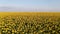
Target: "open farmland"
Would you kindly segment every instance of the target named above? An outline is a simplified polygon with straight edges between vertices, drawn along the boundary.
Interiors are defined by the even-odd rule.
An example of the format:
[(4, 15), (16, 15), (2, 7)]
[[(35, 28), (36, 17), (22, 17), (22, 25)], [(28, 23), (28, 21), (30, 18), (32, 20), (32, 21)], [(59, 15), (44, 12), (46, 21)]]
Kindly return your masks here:
[(60, 13), (56, 13), (42, 12), (1, 12), (0, 15), (0, 34), (60, 34), (60, 14), (59, 16)]

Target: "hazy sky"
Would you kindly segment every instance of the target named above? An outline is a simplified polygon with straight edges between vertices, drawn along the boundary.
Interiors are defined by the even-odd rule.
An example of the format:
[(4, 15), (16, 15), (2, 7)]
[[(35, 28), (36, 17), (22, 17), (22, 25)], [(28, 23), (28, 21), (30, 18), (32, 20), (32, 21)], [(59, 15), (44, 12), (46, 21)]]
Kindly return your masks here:
[(0, 0), (0, 11), (60, 11), (60, 0)]

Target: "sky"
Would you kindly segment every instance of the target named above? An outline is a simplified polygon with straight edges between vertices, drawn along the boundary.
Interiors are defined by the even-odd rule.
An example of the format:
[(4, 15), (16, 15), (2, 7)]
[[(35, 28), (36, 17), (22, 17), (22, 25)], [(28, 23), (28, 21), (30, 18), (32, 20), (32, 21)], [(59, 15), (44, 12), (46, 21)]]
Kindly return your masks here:
[(0, 11), (60, 11), (60, 0), (0, 0)]

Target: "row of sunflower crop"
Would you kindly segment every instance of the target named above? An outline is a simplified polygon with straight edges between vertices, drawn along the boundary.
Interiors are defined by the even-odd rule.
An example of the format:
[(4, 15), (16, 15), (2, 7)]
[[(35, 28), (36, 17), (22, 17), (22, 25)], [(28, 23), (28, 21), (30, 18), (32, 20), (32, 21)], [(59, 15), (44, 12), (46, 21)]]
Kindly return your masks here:
[(3, 16), (5, 17), (0, 17), (0, 34), (59, 34), (60, 32), (60, 17), (56, 16)]

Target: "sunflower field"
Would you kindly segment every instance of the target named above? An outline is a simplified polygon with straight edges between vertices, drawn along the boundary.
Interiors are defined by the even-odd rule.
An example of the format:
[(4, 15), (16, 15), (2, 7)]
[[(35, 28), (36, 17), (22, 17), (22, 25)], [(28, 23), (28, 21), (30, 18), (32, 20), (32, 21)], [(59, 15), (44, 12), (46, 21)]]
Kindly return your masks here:
[(60, 34), (60, 16), (56, 16), (52, 15), (54, 16), (47, 15), (49, 16), (44, 16), (40, 14), (36, 14), (38, 15), (32, 15), (34, 16), (28, 15), (10, 15), (4, 16), (0, 16), (0, 34)]

